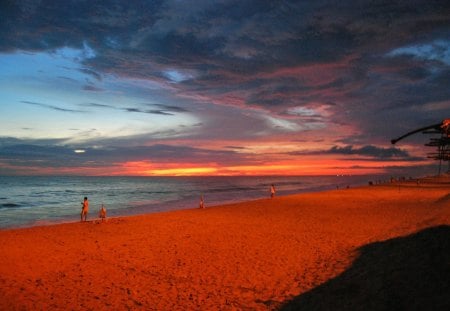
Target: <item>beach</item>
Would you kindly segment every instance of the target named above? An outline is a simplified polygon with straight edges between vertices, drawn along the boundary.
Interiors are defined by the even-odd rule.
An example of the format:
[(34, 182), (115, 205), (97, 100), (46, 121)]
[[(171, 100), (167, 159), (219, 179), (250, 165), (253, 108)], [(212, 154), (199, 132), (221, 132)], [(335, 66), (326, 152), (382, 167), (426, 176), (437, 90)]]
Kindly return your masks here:
[(412, 181), (285, 196), (211, 207), (206, 203), (206, 209), (191, 209), (136, 216), (110, 218), (102, 224), (92, 210), (86, 223), (78, 222), (27, 228), (0, 230), (0, 310), (260, 310), (335, 309), (348, 310), (357, 305), (366, 310), (413, 309), (422, 306), (449, 308), (449, 297), (450, 181), (448, 177), (423, 180), (418, 184)]

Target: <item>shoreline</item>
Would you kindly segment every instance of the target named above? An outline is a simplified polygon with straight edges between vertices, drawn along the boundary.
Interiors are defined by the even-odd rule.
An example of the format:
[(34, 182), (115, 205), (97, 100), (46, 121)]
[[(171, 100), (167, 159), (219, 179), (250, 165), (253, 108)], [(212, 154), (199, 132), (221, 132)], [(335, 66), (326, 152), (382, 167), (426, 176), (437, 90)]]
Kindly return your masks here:
[[(77, 200), (87, 195), (91, 202), (91, 215), (95, 216), (100, 203), (105, 203), (109, 216), (124, 216), (159, 212), (169, 210), (176, 210), (194, 208), (198, 206), (201, 193), (205, 196), (205, 205), (212, 206), (242, 202), (269, 197), (268, 190), (271, 183), (275, 183), (277, 187), (277, 195), (289, 195), (293, 194), (325, 191), (334, 189), (366, 185), (368, 180), (379, 177), (369, 176), (326, 176), (322, 177), (296, 176), (287, 178), (275, 177), (239, 177), (228, 179), (228, 177), (213, 177), (213, 183), (197, 178), (173, 178), (169, 181), (165, 178), (161, 180), (150, 178), (124, 178), (107, 177), (108, 183), (88, 176), (86, 182), (93, 191), (86, 191), (79, 186), (84, 184), (79, 180), (70, 178), (62, 180), (44, 177), (45, 185), (41, 186), (42, 181), (32, 178), (20, 184), (15, 180), (7, 181), (11, 186), (5, 189), (0, 196), (0, 210), (2, 214), (0, 221), (0, 227), (4, 229), (21, 228), (77, 221), (79, 212)], [(44, 199), (32, 200), (36, 197)], [(39, 188), (32, 188), (37, 184)], [(43, 195), (50, 192), (49, 196)]]
[[(182, 204), (177, 201), (175, 205), (169, 208), (164, 209), (159, 206), (168, 205), (166, 204), (152, 204), (148, 205), (144, 204), (138, 206), (132, 209), (130, 208), (121, 209), (119, 214), (117, 210), (115, 210), (115, 215), (106, 217), (109, 219), (127, 217), (135, 217), (163, 213), (167, 213), (186, 210), (194, 210), (199, 208), (188, 204)], [(55, 225), (76, 223), (81, 222), (76, 220), (79, 216), (79, 213), (75, 213), (71, 216), (67, 216), (59, 218), (56, 220), (38, 220), (20, 225), (13, 225), (2, 227), (0, 227), (0, 231), (5, 230), (23, 229), (28, 228), (51, 226)], [(264, 200), (268, 197), (259, 197), (261, 198), (249, 199), (240, 199), (224, 201), (214, 201), (210, 206), (207, 201), (204, 208), (212, 208), (229, 205), (240, 204), (244, 204), (250, 202)], [(313, 190), (295, 193), (293, 194), (279, 195), (276, 197), (286, 197), (312, 193), (322, 193), (336, 190), (334, 189), (328, 189), (326, 190)], [(88, 217), (88, 222), (99, 220), (99, 217), (89, 217), (91, 215), (98, 215), (97, 209), (89, 212)], [(159, 207), (152, 211), (148, 211), (155, 206)], [(354, 186), (356, 187), (365, 187), (367, 186)], [(345, 188), (341, 188), (338, 190), (345, 190)]]
[[(349, 185), (345, 188), (336, 186), (336, 189), (332, 188), (315, 190), (311, 189), (283, 195), (279, 195), (276, 197), (286, 197), (306, 194), (325, 193), (330, 191), (379, 186), (401, 186), (418, 185), (422, 186), (431, 185), (429, 186), (445, 184), (450, 185), (450, 174), (446, 173), (439, 176), (430, 176), (419, 178), (412, 178), (391, 182), (384, 180), (380, 183), (374, 183), (368, 179), (367, 184)], [(131, 217), (156, 214), (177, 211), (198, 209), (189, 204), (182, 204), (177, 200), (172, 208), (161, 208), (162, 204), (152, 204), (148, 205), (144, 204), (138, 206), (133, 209), (113, 210), (113, 215), (107, 218), (112, 219), (126, 217)], [(0, 231), (50, 226), (65, 224), (79, 223), (79, 221), (73, 219), (78, 219), (79, 213), (75, 213), (71, 216), (66, 216), (55, 219), (36, 220), (32, 222), (25, 223), (18, 225), (11, 224), (0, 228)], [(265, 199), (266, 197), (248, 199), (221, 201), (215, 201), (209, 206), (207, 201), (205, 205), (208, 208), (213, 208), (224, 205), (243, 204), (247, 202), (251, 202)], [(89, 215), (94, 215), (98, 215), (98, 210), (93, 210), (88, 214), (89, 222), (94, 222), (99, 220), (98, 216), (93, 217), (89, 217)], [(151, 207), (158, 207), (151, 211)], [(171, 204), (170, 202), (163, 205)], [(420, 181), (419, 185), (416, 181)]]
[[(74, 214), (73, 217), (67, 217), (52, 221), (48, 220), (39, 220), (32, 223), (20, 225), (21, 226), (0, 227), (0, 232), (2, 231), (26, 229), (40, 227), (45, 227), (62, 225), (84, 223), (78, 220), (73, 220), (73, 218), (78, 218), (80, 214)], [(198, 210), (200, 207), (175, 207), (165, 210), (157, 210), (153, 212), (133, 212), (125, 213), (121, 215), (107, 216), (107, 220), (138, 217), (144, 216), (161, 214), (184, 211), (191, 211)], [(284, 198), (295, 197), (300, 195), (317, 194), (325, 194), (334, 191), (343, 191), (351, 189), (357, 189), (359, 188), (374, 187), (372, 186), (363, 185), (346, 188), (332, 189), (324, 190), (310, 191), (284, 195), (277, 195), (276, 198)], [(210, 209), (230, 206), (231, 205), (240, 205), (251, 204), (269, 199), (268, 198), (261, 198), (238, 201), (233, 201), (217, 203), (213, 203), (213, 205), (205, 205), (205, 209)], [(99, 211), (89, 212), (86, 223), (95, 223), (102, 220), (98, 216), (98, 212)], [(395, 184), (386, 184), (375, 185), (378, 186), (392, 186)], [(138, 209), (145, 209), (149, 206), (143, 205)], [(96, 217), (90, 217), (88, 216), (97, 215)]]
[[(438, 233), (450, 226), (450, 188), (445, 184), (432, 186), (385, 184), (277, 197), (216, 206), (203, 209), (197, 208), (107, 219), (107, 223), (82, 223), (78, 222), (7, 230), (0, 230), (0, 241), (3, 251), (0, 261), (0, 309), (104, 310), (109, 309), (166, 310), (243, 310), (273, 310), (287, 308), (293, 302), (296, 306), (304, 295), (314, 295), (315, 291), (347, 275), (355, 266), (368, 246), (412, 237), (428, 229), (437, 228)], [(421, 269), (438, 269), (436, 259), (433, 264), (420, 262)], [(421, 288), (421, 279), (410, 280), (411, 287)], [(318, 297), (321, 302), (327, 301), (327, 295)], [(383, 274), (386, 267), (378, 267), (378, 272)], [(369, 262), (376, 268), (379, 262)], [(449, 249), (438, 245), (444, 252)], [(408, 300), (401, 302), (408, 307)]]

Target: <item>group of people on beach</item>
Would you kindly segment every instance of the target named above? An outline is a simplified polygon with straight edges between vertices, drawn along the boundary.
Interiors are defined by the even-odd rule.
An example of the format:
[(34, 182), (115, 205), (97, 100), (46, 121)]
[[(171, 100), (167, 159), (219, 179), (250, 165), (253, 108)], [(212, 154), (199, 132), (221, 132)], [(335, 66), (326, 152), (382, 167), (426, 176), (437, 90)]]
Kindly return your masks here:
[[(87, 217), (89, 209), (89, 202), (87, 197), (84, 197), (84, 199), (82, 203), (81, 204), (82, 206), (80, 215), (81, 219), (81, 222), (86, 221), (87, 221)], [(99, 211), (99, 219), (100, 217), (102, 222), (106, 221), (106, 209), (104, 205), (103, 203)]]
[[(82, 208), (81, 206), (80, 221), (82, 222), (86, 222), (87, 221), (87, 217), (89, 210), (89, 202), (87, 197), (84, 197), (84, 199), (82, 203), (81, 202)], [(103, 223), (106, 219), (106, 209), (103, 203), (99, 211), (99, 217)], [(275, 186), (272, 184), (270, 188), (270, 196), (272, 199), (275, 195), (276, 191)], [(205, 208), (203, 194), (202, 194), (200, 198), (200, 202), (199, 206), (201, 209)]]

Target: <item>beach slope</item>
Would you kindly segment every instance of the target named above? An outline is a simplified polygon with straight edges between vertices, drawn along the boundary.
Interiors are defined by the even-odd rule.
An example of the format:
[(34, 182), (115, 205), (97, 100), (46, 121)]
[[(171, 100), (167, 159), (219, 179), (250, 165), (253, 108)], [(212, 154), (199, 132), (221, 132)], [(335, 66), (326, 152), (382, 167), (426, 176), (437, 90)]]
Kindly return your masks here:
[[(448, 246), (450, 222), (450, 184), (445, 182), (434, 183), (430, 181), (422, 184), (410, 183), (372, 186), (264, 199), (216, 207), (110, 219), (105, 224), (95, 221), (0, 231), (0, 310), (270, 310), (274, 309), (295, 310), (300, 306), (328, 308), (327, 302), (340, 301), (349, 307), (354, 303), (372, 310), (392, 309), (399, 305), (408, 310), (408, 295), (398, 293), (393, 300), (379, 292), (384, 288), (401, 289), (396, 283), (426, 288), (424, 276), (431, 274), (436, 279), (429, 292), (445, 293), (444, 285), (448, 275), (435, 272), (448, 271), (448, 263), (442, 253), (449, 253)], [(407, 281), (397, 279), (405, 276), (397, 271), (401, 269), (402, 253), (412, 257), (429, 252), (419, 263), (425, 266), (419, 274), (412, 274)], [(436, 243), (431, 250), (425, 247), (424, 237)], [(448, 297), (441, 302), (443, 307), (448, 306)], [(393, 259), (397, 266), (390, 266)]]

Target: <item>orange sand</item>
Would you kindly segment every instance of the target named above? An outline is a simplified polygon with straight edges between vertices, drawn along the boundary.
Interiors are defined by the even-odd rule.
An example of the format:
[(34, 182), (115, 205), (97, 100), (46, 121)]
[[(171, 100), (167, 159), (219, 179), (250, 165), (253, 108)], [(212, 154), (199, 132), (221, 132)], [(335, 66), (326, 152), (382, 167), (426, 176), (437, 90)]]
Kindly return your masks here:
[[(197, 209), (111, 219), (107, 223), (87, 222), (0, 231), (0, 310), (251, 310), (277, 309), (290, 300), (341, 274), (358, 258), (359, 248), (370, 243), (412, 234), (426, 228), (450, 224), (450, 183), (426, 184), (405, 183), (401, 185), (382, 185), (274, 198), (204, 209)], [(79, 217), (74, 211), (74, 220)]]

